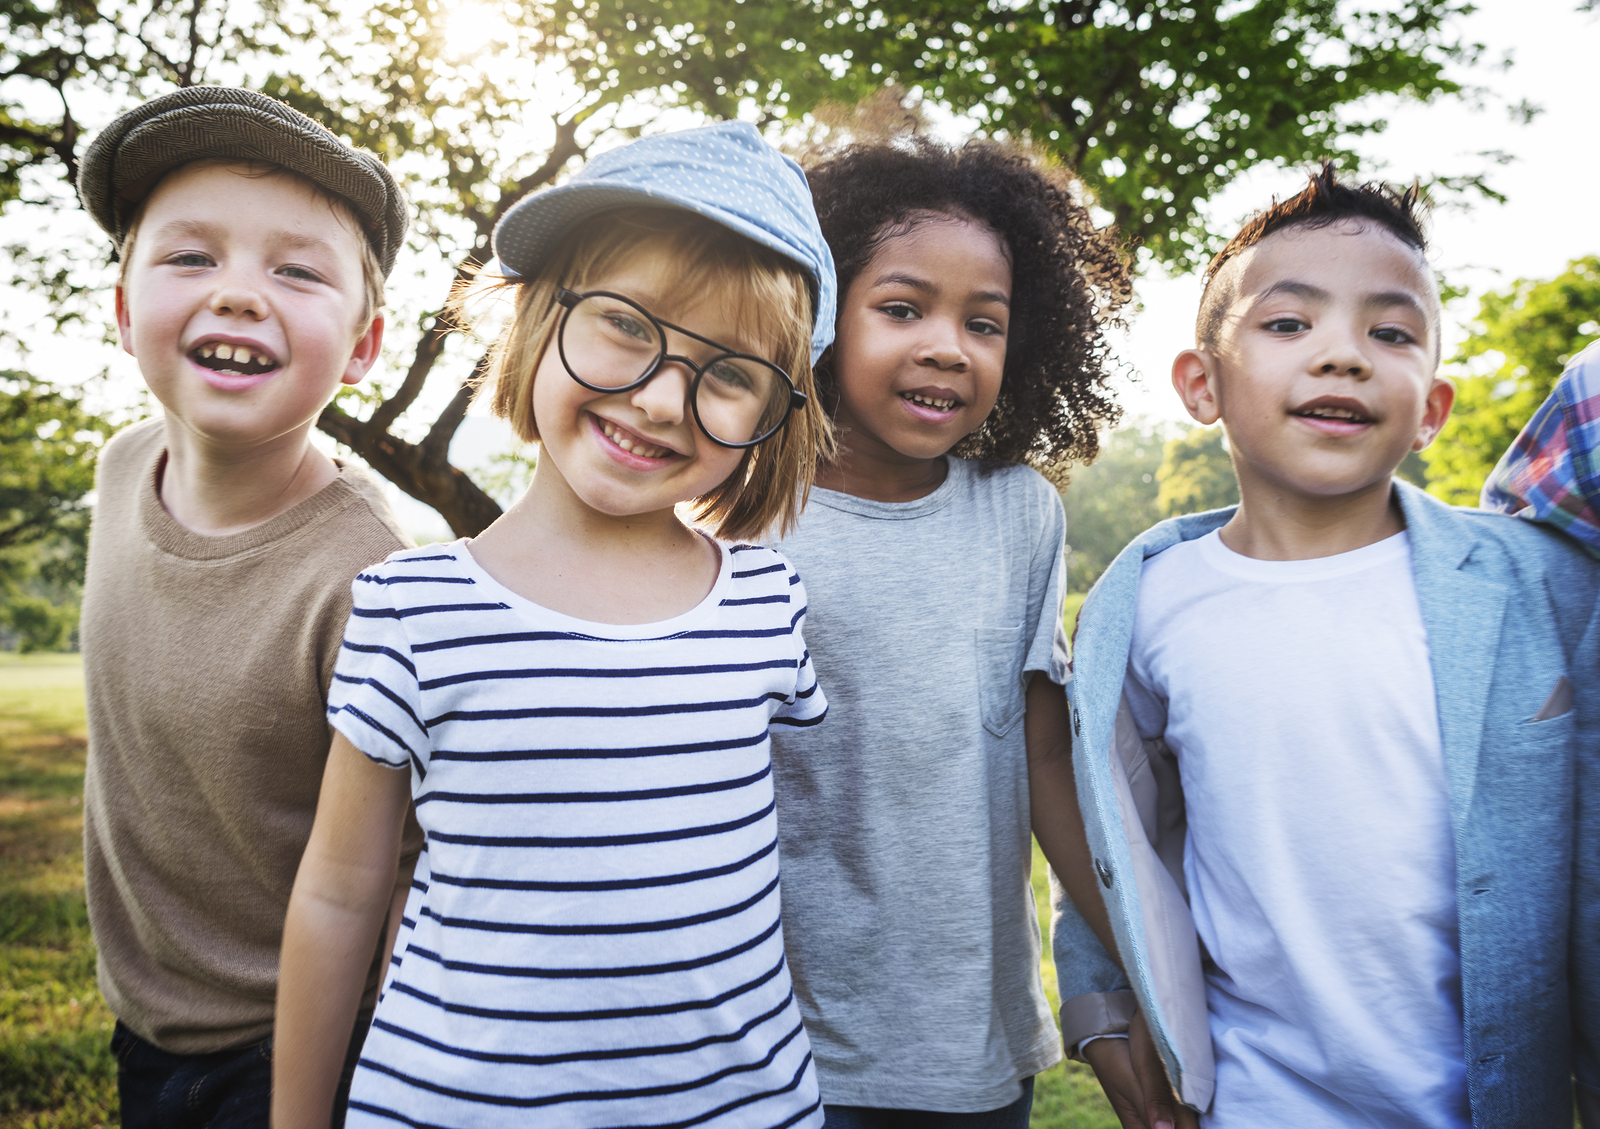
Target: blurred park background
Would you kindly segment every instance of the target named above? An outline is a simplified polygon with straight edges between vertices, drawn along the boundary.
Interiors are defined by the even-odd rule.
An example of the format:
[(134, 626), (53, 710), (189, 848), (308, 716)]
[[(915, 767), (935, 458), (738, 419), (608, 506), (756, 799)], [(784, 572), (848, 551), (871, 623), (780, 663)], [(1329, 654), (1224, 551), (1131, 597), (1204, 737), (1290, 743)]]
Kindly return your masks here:
[[(1114, 334), (1121, 418), (1101, 420), (1101, 456), (1076, 470), (1066, 491), (1071, 609), (1125, 542), (1159, 519), (1235, 500), (1224, 436), (1189, 424), (1167, 386), (1167, 364), (1191, 340), (1201, 267), (1245, 213), (1299, 188), (1313, 162), (1332, 156), (1346, 175), (1423, 182), (1436, 201), (1433, 260), (1447, 297), (1443, 369), (1461, 388), (1455, 415), (1441, 439), (1402, 471), (1449, 501), (1474, 505), (1484, 477), (1572, 355), (1600, 335), (1600, 158), (1593, 143), (1592, 61), (1600, 33), (1594, 0), (1036, 0), (194, 0), (0, 1), (0, 262), (9, 294), (0, 308), (0, 1127), (113, 1124), (105, 1007), (94, 988), (77, 850), (84, 733), (75, 628), (97, 452), (113, 431), (156, 410), (112, 334), (110, 249), (71, 192), (77, 161), (100, 126), (142, 99), (193, 83), (244, 84), (280, 97), (391, 162), (418, 208), (412, 238), (392, 281), (385, 357), (367, 383), (342, 395), (322, 416), (318, 442), (381, 473), (406, 526), (423, 542), (478, 532), (524, 485), (535, 455), (472, 403), (467, 383), (483, 356), (482, 340), (450, 331), (439, 315), (451, 285), (485, 257), (494, 220), (522, 195), (570, 176), (587, 157), (632, 137), (720, 118), (745, 118), (799, 158), (845, 140), (922, 131), (953, 141), (975, 133), (1011, 139), (1072, 170), (1098, 217), (1120, 229), (1139, 270), (1139, 307)], [(1036, 1126), (1113, 1125), (1087, 1076), (1068, 1068), (1041, 1078)]]

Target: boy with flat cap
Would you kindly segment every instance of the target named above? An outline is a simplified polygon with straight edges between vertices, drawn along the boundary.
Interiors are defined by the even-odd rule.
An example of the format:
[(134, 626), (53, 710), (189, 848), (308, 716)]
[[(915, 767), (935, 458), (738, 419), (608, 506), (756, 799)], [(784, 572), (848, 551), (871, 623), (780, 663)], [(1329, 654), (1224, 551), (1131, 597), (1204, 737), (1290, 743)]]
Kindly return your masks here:
[[(123, 1126), (267, 1126), (278, 955), (287, 902), (312, 821), (330, 738), (324, 710), (358, 571), (406, 544), (374, 479), (315, 450), (308, 432), (339, 386), (358, 382), (379, 356), (383, 287), (407, 228), (405, 198), (383, 164), (277, 100), (241, 89), (194, 87), (149, 102), (115, 120), (88, 148), (77, 185), (84, 205), (111, 237), (122, 263), (115, 304), (120, 338), (165, 414), (122, 431), (101, 455), (81, 628), (87, 686), (89, 745), (85, 792), (85, 869), (90, 918), (99, 952), (98, 982), (113, 1011)], [(420, 840), (413, 825), (397, 863), (396, 897), (403, 896)], [(365, 1006), (371, 1010), (386, 949), (374, 954)], [(352, 1066), (366, 1026), (358, 1022), (351, 1044)]]

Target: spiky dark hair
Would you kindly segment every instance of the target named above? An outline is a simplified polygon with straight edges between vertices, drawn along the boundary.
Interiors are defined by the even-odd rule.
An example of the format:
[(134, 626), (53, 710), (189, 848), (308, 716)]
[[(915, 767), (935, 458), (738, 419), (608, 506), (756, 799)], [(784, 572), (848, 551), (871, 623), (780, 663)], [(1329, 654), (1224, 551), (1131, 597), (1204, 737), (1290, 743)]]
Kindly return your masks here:
[(1383, 182), (1368, 182), (1353, 186), (1339, 182), (1333, 163), (1326, 160), (1301, 192), (1281, 202), (1275, 198), (1269, 207), (1253, 214), (1208, 265), (1204, 277), (1205, 285), (1196, 322), (1196, 344), (1205, 349), (1215, 349), (1224, 316), (1235, 295), (1236, 273), (1225, 268), (1243, 252), (1275, 233), (1291, 227), (1323, 228), (1348, 219), (1365, 220), (1379, 225), (1423, 256), (1428, 248), (1425, 225), (1429, 202), (1419, 183), (1403, 188)]

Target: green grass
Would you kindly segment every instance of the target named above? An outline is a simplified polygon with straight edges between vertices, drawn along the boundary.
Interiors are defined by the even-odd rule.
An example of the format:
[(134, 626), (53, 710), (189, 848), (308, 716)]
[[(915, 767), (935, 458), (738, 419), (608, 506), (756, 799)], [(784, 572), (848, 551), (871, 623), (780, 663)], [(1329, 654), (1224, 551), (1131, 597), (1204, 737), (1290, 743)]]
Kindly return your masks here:
[(1073, 633), (1077, 616), (1088, 592), (1072, 592), (1065, 596), (1063, 604), (1063, 622), (1070, 637)]
[[(95, 985), (95, 956), (84, 904), (81, 839), (85, 730), (81, 658), (75, 655), (44, 654), (21, 657), (0, 651), (0, 1129), (86, 1129), (117, 1124), (114, 1065), (107, 1046), (114, 1021)], [(1087, 1067), (1069, 1062), (1037, 1078), (1032, 1126), (1036, 1129), (1115, 1129), (1117, 1123)], [(1046, 866), (1035, 845), (1033, 883), (1045, 936), (1049, 912)], [(1047, 950), (1044, 979), (1054, 1008), (1057, 984)]]
[(22, 657), (0, 652), (0, 1129), (80, 1129), (117, 1123), (114, 1066), (108, 1047), (113, 1018), (95, 986), (95, 955), (83, 901), (81, 801), (85, 742), (81, 659), (75, 655), (44, 654)]

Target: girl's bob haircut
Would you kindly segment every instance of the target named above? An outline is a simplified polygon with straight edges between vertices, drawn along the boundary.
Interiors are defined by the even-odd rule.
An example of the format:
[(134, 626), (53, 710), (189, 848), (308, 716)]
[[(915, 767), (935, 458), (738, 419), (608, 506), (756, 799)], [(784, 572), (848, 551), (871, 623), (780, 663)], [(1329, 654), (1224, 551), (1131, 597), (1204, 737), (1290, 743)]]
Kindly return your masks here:
[[(792, 411), (783, 429), (764, 442), (745, 451), (736, 471), (709, 493), (691, 500), (695, 518), (724, 540), (755, 540), (772, 531), (780, 538), (792, 528), (811, 488), (818, 459), (834, 456), (832, 428), (819, 401), (810, 360), (813, 298), (809, 277), (800, 266), (709, 219), (679, 208), (628, 207), (593, 216), (573, 228), (538, 274), (505, 281), (513, 291), (514, 313), (490, 349), (482, 379), (494, 414), (509, 421), (520, 440), (536, 443), (539, 436), (533, 409), (533, 382), (546, 350), (551, 347), (563, 311), (555, 299), (560, 288), (583, 292), (642, 252), (654, 252), (665, 266), (659, 292), (685, 296), (684, 307), (709, 299), (732, 311), (742, 338), (761, 343), (763, 354), (784, 369), (807, 400), (805, 408)], [(675, 309), (650, 311), (675, 322)]]

